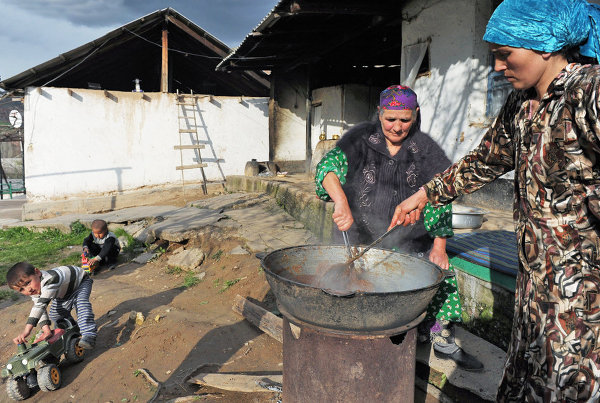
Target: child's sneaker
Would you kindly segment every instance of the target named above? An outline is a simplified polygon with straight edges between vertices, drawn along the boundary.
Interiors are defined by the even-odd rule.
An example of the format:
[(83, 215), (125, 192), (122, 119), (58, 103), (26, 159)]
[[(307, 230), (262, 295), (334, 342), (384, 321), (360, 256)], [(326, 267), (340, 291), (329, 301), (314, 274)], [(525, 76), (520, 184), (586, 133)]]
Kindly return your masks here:
[(95, 347), (96, 341), (95, 337), (89, 336), (83, 336), (79, 341), (79, 346), (86, 350), (91, 350)]

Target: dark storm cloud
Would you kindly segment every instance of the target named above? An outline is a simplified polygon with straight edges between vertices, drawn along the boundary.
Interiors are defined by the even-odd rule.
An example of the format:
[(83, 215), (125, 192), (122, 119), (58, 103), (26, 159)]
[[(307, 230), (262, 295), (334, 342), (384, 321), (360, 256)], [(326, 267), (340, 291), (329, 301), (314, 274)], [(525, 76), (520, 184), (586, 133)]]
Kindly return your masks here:
[(68, 21), (74, 24), (89, 27), (98, 27), (122, 25), (157, 10), (171, 7), (198, 25), (230, 46), (237, 46), (243, 39), (247, 33), (251, 31), (274, 6), (278, 0), (176, 0), (170, 1), (148, 0), (44, 0), (8, 0), (7, 3), (26, 11), (41, 16)]
[(144, 0), (0, 0), (3, 19), (0, 30), (0, 48), (2, 52), (0, 59), (0, 81), (100, 37), (116, 28), (157, 10), (171, 7), (230, 47), (237, 47), (249, 32), (261, 22), (279, 0), (176, 0), (170, 1)]

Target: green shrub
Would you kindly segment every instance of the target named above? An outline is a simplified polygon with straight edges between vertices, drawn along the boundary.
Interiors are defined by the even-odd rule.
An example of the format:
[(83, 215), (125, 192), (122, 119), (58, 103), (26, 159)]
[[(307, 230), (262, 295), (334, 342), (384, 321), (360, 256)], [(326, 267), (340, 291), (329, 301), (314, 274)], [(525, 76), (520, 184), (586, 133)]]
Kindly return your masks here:
[(237, 279), (228, 280), (224, 282), (222, 287), (219, 291), (219, 293), (223, 293), (224, 292), (229, 288), (240, 281), (242, 279), (240, 278), (235, 278)]
[(182, 273), (183, 271), (184, 270), (180, 267), (177, 266), (173, 267), (167, 267), (166, 272), (168, 274), (173, 274), (173, 275)]
[(193, 287), (194, 286), (198, 284), (202, 281), (200, 278), (198, 278), (195, 272), (190, 271), (186, 273), (183, 286), (187, 288)]

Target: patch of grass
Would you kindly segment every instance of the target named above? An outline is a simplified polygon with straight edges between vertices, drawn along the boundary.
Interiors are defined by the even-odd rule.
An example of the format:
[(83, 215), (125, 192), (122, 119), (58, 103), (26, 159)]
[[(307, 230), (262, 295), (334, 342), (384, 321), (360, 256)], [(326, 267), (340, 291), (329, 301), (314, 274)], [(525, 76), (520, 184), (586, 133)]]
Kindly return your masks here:
[(0, 301), (7, 300), (9, 299), (13, 301), (17, 300), (19, 297), (19, 293), (16, 292), (11, 290), (0, 290)]
[(81, 263), (81, 253), (79, 252), (74, 252), (59, 260), (58, 263), (60, 265), (74, 265), (79, 266)]
[(212, 259), (218, 261), (222, 256), (224, 252), (222, 251), (224, 250), (219, 250), (211, 256)]
[(122, 228), (119, 228), (114, 231), (114, 233), (117, 237), (117, 238), (121, 237), (125, 237), (127, 241), (127, 245), (126, 246), (122, 248), (122, 253), (129, 253), (133, 252), (134, 249), (144, 246), (144, 244), (134, 238)]
[(166, 251), (164, 248), (160, 247), (154, 251), (154, 255), (150, 261), (154, 261), (158, 259), (161, 255), (165, 253)]
[(168, 274), (176, 275), (177, 274), (181, 274), (183, 271), (184, 270), (180, 267), (177, 266), (173, 267), (167, 267), (166, 272)]
[(133, 374), (135, 377), (139, 376), (141, 374), (141, 370), (138, 369), (134, 371)]
[(187, 272), (185, 276), (183, 286), (187, 288), (193, 287), (194, 286), (200, 283), (202, 280), (196, 276), (196, 273), (192, 272)]
[(240, 281), (242, 279), (240, 278), (235, 278), (237, 279), (228, 280), (223, 283), (223, 285), (219, 291), (219, 293), (223, 293), (224, 292), (229, 288)]
[(87, 235), (89, 231), (80, 222), (74, 222), (71, 226), (71, 233), (64, 233), (56, 229), (49, 229), (39, 232), (31, 230), (25, 227), (16, 227), (3, 230), (0, 230), (0, 285), (6, 284), (6, 273), (10, 267), (14, 264), (21, 261), (27, 261), (36, 267), (40, 268), (44, 268), (50, 265), (57, 265), (57, 261), (61, 255), (61, 251), (68, 246), (76, 245), (80, 246)]

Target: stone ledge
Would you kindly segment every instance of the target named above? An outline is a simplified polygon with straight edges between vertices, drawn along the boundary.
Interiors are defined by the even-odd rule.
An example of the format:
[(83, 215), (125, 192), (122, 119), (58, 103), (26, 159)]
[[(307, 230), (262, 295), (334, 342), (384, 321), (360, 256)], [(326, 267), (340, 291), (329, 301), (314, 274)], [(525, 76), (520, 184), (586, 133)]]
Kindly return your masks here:
[(250, 192), (263, 192), (271, 195), (284, 210), (297, 220), (303, 223), (305, 227), (325, 243), (330, 243), (333, 223), (330, 217), (333, 213), (333, 203), (320, 200), (314, 195), (314, 187), (308, 178), (300, 178), (294, 177), (290, 178), (234, 176), (227, 176), (226, 187), (229, 192), (239, 191)]
[[(29, 200), (22, 206), (22, 221), (31, 220), (37, 220), (56, 217), (67, 214), (90, 214), (101, 213), (130, 207), (134, 207), (154, 204), (158, 201), (168, 198), (172, 198), (177, 196), (184, 197), (180, 185), (172, 186), (159, 186), (100, 196), (71, 198), (62, 200), (33, 201)], [(193, 194), (202, 194), (201, 184), (186, 184), (186, 197), (193, 199)], [(221, 185), (212, 184), (208, 183), (209, 192), (219, 189), (222, 189)]]

